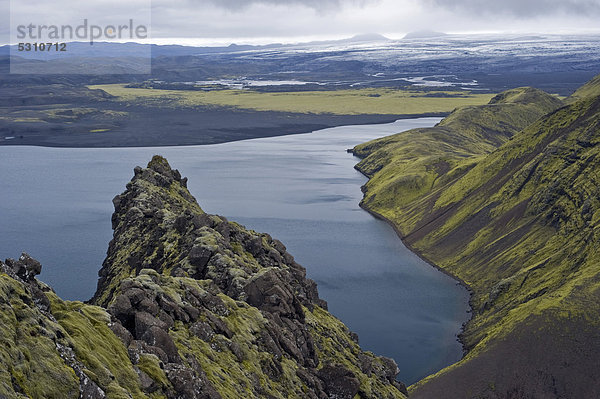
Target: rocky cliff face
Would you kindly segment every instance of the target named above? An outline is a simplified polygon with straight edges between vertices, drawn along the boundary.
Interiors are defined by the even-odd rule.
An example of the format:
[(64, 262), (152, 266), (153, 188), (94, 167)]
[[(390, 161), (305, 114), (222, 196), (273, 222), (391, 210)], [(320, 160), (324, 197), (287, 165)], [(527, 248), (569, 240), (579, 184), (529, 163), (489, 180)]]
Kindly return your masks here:
[(326, 303), (318, 297), (316, 284), (306, 277), (305, 269), (296, 263), (283, 244), (266, 234), (256, 233), (224, 218), (204, 213), (186, 188), (186, 180), (161, 157), (155, 156), (145, 170), (138, 167), (125, 192), (114, 199), (113, 237), (100, 274), (98, 289), (90, 304), (62, 301), (46, 286), (33, 278), (41, 266), (26, 255), (17, 261), (8, 260), (2, 267), (0, 279), (1, 330), (0, 363), (8, 367), (0, 375), (0, 397), (46, 397), (79, 397), (256, 398), (404, 398), (405, 386), (395, 381), (398, 366), (392, 361), (361, 350), (356, 336), (326, 310)]

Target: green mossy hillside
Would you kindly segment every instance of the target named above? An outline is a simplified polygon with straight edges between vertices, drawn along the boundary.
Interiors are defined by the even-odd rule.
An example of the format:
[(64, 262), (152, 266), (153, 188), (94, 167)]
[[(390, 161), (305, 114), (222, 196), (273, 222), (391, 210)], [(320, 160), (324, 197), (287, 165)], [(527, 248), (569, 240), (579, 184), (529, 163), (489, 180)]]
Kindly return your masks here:
[(600, 75), (594, 76), (594, 78), (578, 89), (566, 100), (569, 102), (574, 102), (581, 99), (590, 98), (600, 95)]
[(110, 317), (104, 309), (77, 302), (67, 302), (60, 300), (49, 287), (29, 276), (19, 272), (40, 265), (24, 253), (18, 261), (7, 259), (6, 263), (0, 262), (0, 358), (0, 396), (8, 398), (95, 398), (105, 397), (116, 398), (144, 398), (134, 366), (129, 360), (126, 349), (114, 333), (109, 329)]
[[(599, 328), (600, 311), (600, 159), (600, 96), (578, 101), (552, 112), (531, 124), (489, 154), (475, 154), (436, 173), (427, 188), (419, 191), (399, 185), (386, 187), (386, 175), (400, 181), (410, 178), (410, 167), (395, 159), (407, 159), (400, 143), (410, 144), (412, 137), (393, 136), (396, 144), (380, 147), (365, 159), (386, 153), (384, 167), (373, 175), (366, 187), (364, 206), (394, 222), (406, 243), (426, 258), (468, 284), (472, 291), (473, 316), (460, 336), (468, 352), (463, 360), (411, 387), (411, 396), (416, 398), (487, 397), (597, 397), (599, 373), (596, 360), (600, 352)], [(431, 140), (430, 144), (440, 156), (456, 160), (455, 153), (447, 141)]]
[[(395, 213), (408, 204), (463, 174), (481, 157), (493, 151), (499, 146), (509, 140), (514, 134), (563, 104), (560, 100), (539, 90), (531, 88), (518, 88), (496, 95), (488, 105), (459, 108), (434, 127), (416, 129), (372, 141), (355, 147), (353, 153), (364, 159), (355, 167), (370, 178), (364, 189), (365, 195), (362, 204), (399, 223), (394, 217)], [(416, 220), (402, 218), (400, 227), (405, 230), (410, 230), (415, 225)]]

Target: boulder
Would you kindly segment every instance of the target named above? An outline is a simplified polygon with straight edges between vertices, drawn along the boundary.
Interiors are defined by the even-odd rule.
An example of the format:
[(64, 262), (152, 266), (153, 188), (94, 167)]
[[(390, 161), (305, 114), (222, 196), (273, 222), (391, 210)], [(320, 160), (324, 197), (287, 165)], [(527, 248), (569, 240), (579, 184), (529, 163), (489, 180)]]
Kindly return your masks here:
[(359, 390), (360, 382), (353, 372), (342, 366), (336, 365), (327, 365), (318, 371), (318, 376), (323, 382), (325, 392), (326, 392), (331, 399), (353, 399)]
[(146, 312), (135, 312), (135, 333), (136, 339), (141, 339), (145, 332), (149, 330), (151, 327), (155, 326), (163, 330), (167, 330), (167, 325), (162, 321), (158, 319), (150, 314)]
[(180, 359), (178, 351), (172, 338), (164, 330), (157, 326), (152, 326), (147, 330), (145, 331), (141, 338), (146, 343), (151, 346), (155, 346), (161, 349), (165, 352), (170, 363), (176, 363), (180, 362)]

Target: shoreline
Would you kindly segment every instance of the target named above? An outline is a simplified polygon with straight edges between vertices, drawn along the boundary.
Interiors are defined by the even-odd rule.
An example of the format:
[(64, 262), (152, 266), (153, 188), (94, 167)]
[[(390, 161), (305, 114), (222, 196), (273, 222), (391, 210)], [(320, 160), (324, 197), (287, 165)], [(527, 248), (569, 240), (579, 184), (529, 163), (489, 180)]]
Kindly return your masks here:
[(66, 128), (42, 130), (31, 126), (23, 131), (13, 131), (0, 138), (0, 146), (31, 146), (55, 148), (128, 148), (151, 147), (175, 147), (217, 144), (260, 138), (283, 136), (308, 133), (319, 130), (341, 126), (387, 124), (400, 120), (433, 117), (444, 117), (447, 113), (399, 114), (362, 114), (352, 115), (287, 113), (268, 111), (227, 110), (207, 109), (191, 111), (181, 110), (150, 115), (142, 115), (140, 109), (129, 111), (137, 114), (122, 125), (108, 132), (93, 133), (80, 126), (72, 131)]
[[(377, 212), (368, 208), (360, 201), (359, 207), (377, 219), (382, 220), (390, 226), (392, 227), (398, 237), (406, 248), (417, 256), (426, 263), (456, 281), (469, 292), (469, 299), (468, 303), (469, 307), (469, 319), (463, 323), (457, 335), (457, 341), (461, 344), (463, 351), (462, 361), (468, 352), (469, 351), (465, 348), (465, 344), (461, 336), (464, 332), (466, 325), (473, 320), (474, 313), (474, 308), (472, 303), (474, 292), (473, 290), (465, 281), (439, 266), (434, 263), (426, 257), (418, 250), (408, 243), (406, 242), (405, 237), (393, 222)], [(368, 177), (361, 172), (366, 177)]]

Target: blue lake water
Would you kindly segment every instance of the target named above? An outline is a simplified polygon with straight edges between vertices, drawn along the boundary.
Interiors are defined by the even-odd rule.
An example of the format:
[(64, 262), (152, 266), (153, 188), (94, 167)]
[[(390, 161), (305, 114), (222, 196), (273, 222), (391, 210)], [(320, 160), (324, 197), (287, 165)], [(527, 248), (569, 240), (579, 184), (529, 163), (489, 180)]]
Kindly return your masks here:
[(365, 141), (417, 127), (433, 126), (439, 118), (399, 120), (390, 124), (340, 127), (304, 134), (203, 146), (150, 148), (76, 149), (7, 146), (0, 148), (0, 257), (18, 257), (24, 250), (43, 263), (41, 279), (49, 284), (65, 299), (82, 300), (90, 298), (95, 291), (97, 276), (111, 236), (112, 197), (123, 191), (136, 165), (145, 166), (153, 154), (161, 154), (189, 180), (189, 188), (205, 211), (225, 216), (257, 231), (267, 232), (284, 243), (299, 263), (306, 267), (309, 277), (317, 281), (321, 298), (328, 301), (330, 311), (357, 333), (363, 348), (395, 359), (401, 370), (399, 379), (411, 383), (460, 359), (463, 351), (456, 338), (462, 323), (468, 319), (468, 292), (453, 280), (424, 262), (404, 247), (392, 228), (358, 207), (362, 194), (359, 188), (367, 179), (352, 168), (359, 161), (345, 150)]

